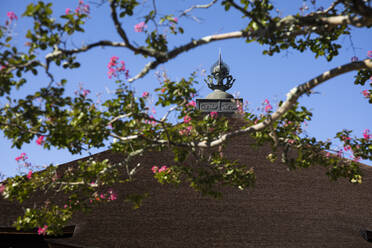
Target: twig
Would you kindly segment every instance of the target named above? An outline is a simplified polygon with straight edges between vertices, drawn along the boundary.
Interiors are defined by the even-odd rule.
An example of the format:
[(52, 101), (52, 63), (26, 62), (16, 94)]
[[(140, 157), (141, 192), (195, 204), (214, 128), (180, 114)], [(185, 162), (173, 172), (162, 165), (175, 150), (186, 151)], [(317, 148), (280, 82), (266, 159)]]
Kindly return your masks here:
[(192, 11), (193, 9), (198, 8), (205, 8), (205, 9), (210, 7), (218, 1), (216, 0), (211, 1), (210, 3), (203, 5), (194, 5), (184, 11), (180, 14), (180, 17), (188, 15), (187, 14), (187, 13)]

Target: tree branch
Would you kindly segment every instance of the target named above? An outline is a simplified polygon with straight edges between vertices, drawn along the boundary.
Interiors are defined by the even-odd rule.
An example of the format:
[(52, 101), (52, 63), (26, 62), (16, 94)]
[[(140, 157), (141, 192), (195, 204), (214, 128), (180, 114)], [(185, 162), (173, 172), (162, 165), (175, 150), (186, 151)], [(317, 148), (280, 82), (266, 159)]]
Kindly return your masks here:
[(187, 9), (181, 13), (180, 17), (188, 15), (187, 14), (187, 13), (192, 11), (193, 9), (198, 8), (205, 8), (205, 9), (210, 7), (218, 1), (216, 0), (211, 1), (210, 3), (202, 5), (194, 5)]
[[(59, 49), (60, 52), (68, 55), (84, 52), (95, 47), (107, 47), (105, 46), (112, 47), (127, 47), (126, 43), (122, 42), (115, 42), (106, 40), (103, 40), (82, 46), (81, 48), (73, 49), (69, 50)], [(58, 53), (56, 54), (54, 54), (54, 56), (58, 55)]]
[(240, 38), (246, 36), (248, 36), (249, 32), (239, 31), (234, 31), (236, 32), (232, 32), (220, 34), (206, 36), (201, 38), (197, 40), (193, 40), (190, 42), (184, 45), (175, 48), (168, 52), (162, 59), (158, 59), (154, 61), (148, 63), (143, 69), (143, 70), (134, 77), (131, 78), (127, 81), (132, 82), (146, 75), (150, 70), (154, 69), (159, 65), (164, 63), (174, 58), (180, 54), (202, 45), (207, 44), (211, 42), (223, 40), (236, 38)]
[(126, 34), (119, 21), (118, 16), (116, 10), (116, 6), (117, 0), (113, 0), (110, 4), (111, 12), (111, 17), (114, 23), (115, 28), (120, 37), (122, 38), (126, 45), (126, 47), (133, 51), (133, 52), (141, 54), (145, 56), (157, 57), (161, 57), (163, 54), (152, 49), (152, 50), (147, 49), (143, 47), (135, 47), (130, 43)]

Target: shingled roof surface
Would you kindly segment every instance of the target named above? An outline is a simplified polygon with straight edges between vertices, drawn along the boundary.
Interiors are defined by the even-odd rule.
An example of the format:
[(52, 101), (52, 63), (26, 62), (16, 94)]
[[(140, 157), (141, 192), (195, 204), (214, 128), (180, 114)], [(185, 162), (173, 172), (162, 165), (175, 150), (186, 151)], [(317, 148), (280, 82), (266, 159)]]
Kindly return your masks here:
[[(73, 237), (50, 241), (55, 244), (68, 245), (72, 247), (206, 247), (258, 247), (273, 248), (283, 247), (287, 248), (316, 247), (355, 248), (372, 247), (372, 243), (367, 242), (361, 235), (361, 231), (372, 230), (372, 167), (361, 165), (364, 176), (362, 185), (353, 185), (343, 179), (332, 183), (325, 174), (325, 169), (320, 166), (289, 171), (280, 163), (271, 163), (265, 158), (270, 148), (266, 147), (255, 150), (249, 146), (250, 141), (247, 137), (241, 136), (230, 140), (225, 152), (227, 156), (237, 159), (255, 169), (257, 180), (255, 188), (245, 191), (229, 188), (224, 188), (224, 197), (220, 200), (201, 196), (186, 185), (175, 186), (158, 184), (154, 179), (151, 170), (152, 165), (170, 165), (172, 160), (171, 154), (166, 152), (161, 153), (149, 152), (134, 162), (141, 162), (141, 169), (137, 175), (137, 180), (132, 184), (123, 184), (116, 187), (119, 199), (114, 202), (100, 205), (88, 214), (77, 214), (71, 223), (77, 225)], [(4, 200), (0, 200), (0, 226), (10, 226), (20, 210)], [(133, 210), (130, 204), (120, 199), (127, 194), (146, 191), (150, 194), (139, 209)], [(121, 155), (106, 151), (95, 155), (98, 160), (108, 158), (115, 163), (122, 160)], [(70, 166), (76, 164), (75, 160), (62, 166)]]

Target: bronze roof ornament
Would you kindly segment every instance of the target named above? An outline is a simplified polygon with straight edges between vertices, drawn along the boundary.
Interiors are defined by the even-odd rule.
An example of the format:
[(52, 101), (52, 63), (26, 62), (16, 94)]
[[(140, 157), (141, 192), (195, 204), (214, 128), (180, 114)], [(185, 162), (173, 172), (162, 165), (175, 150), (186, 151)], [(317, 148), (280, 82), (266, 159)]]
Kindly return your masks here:
[(203, 99), (196, 99), (197, 109), (205, 113), (216, 112), (231, 116), (233, 114), (238, 110), (238, 106), (242, 106), (243, 99), (240, 98), (234, 99), (234, 96), (226, 92), (227, 90), (231, 88), (235, 80), (230, 74), (230, 71), (228, 65), (222, 61), (221, 51), (220, 51), (218, 60), (211, 68), (211, 74), (207, 76), (206, 82), (209, 88), (214, 91), (209, 94)]
[[(228, 65), (222, 61), (221, 50), (219, 53), (219, 58), (217, 62), (211, 67), (211, 75), (208, 75), (206, 80), (205, 81), (210, 89), (215, 90), (217, 89), (222, 91), (226, 91), (231, 88), (235, 80), (229, 73), (230, 71)], [(215, 80), (216, 84), (213, 83), (213, 80)]]

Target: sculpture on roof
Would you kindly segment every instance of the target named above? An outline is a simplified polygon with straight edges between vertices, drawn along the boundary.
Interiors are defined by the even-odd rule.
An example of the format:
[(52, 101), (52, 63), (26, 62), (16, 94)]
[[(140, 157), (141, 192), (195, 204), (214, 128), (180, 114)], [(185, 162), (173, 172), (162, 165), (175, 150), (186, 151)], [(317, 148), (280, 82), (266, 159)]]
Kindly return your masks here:
[[(219, 58), (217, 62), (211, 67), (211, 75), (208, 75), (206, 80), (205, 81), (210, 89), (214, 90), (217, 89), (224, 91), (226, 91), (231, 88), (235, 80), (230, 74), (229, 76), (229, 68), (227, 64), (222, 61), (221, 54), (221, 50), (219, 53)], [(214, 79), (217, 83), (215, 85), (213, 82)]]

